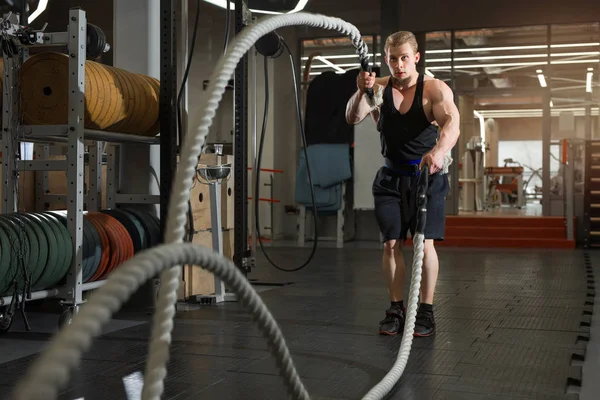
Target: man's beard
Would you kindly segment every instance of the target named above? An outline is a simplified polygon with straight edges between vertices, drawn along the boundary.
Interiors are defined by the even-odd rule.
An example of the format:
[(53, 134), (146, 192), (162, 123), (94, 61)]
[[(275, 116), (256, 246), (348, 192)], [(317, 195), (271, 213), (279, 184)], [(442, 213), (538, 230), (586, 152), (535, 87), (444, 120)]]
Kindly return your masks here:
[(408, 76), (404, 78), (399, 78), (393, 75), (391, 77), (393, 86), (404, 87), (410, 82), (412, 77), (410, 76)]

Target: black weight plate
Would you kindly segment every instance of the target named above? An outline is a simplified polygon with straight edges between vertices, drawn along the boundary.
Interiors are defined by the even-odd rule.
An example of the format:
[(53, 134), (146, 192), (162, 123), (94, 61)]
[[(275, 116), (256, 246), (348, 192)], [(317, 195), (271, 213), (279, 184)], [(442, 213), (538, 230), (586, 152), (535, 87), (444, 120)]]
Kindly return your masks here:
[(152, 226), (154, 227), (154, 231), (157, 238), (158, 238), (158, 242), (154, 244), (156, 245), (160, 244), (161, 240), (161, 231), (160, 220), (155, 216), (151, 213), (147, 212), (144, 212), (148, 217), (151, 222), (152, 220)]
[(45, 217), (33, 214), (26, 214), (25, 217), (35, 224), (43, 231), (48, 247), (48, 258), (43, 272), (38, 280), (33, 283), (32, 290), (41, 290), (46, 289), (50, 286), (55, 269), (58, 263), (62, 260), (62, 256), (59, 254), (58, 243), (55, 231)]
[(136, 217), (144, 229), (147, 237), (147, 248), (154, 247), (158, 239), (154, 233), (154, 230), (152, 226), (152, 222), (142, 213), (138, 210), (128, 208), (122, 210)]
[(141, 249), (147, 249), (148, 247), (149, 240), (150, 240), (146, 231), (141, 223), (138, 218), (124, 210), (120, 209), (119, 209), (124, 215), (132, 221), (140, 237), (141, 241)]
[(134, 254), (143, 249), (142, 244), (142, 239), (139, 231), (132, 219), (129, 215), (122, 211), (118, 209), (107, 209), (101, 211), (101, 212), (109, 215), (118, 220), (124, 226), (132, 240), (134, 248)]

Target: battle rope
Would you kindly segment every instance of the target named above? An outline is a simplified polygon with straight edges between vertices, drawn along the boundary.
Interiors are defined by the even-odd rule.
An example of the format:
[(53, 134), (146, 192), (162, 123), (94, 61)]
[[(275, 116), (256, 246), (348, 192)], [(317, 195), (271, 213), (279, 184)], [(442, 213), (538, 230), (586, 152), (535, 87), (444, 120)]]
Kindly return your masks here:
[[(100, 334), (101, 328), (144, 282), (160, 272), (161, 283), (153, 325), (142, 395), (142, 400), (159, 399), (163, 391), (163, 381), (167, 373), (166, 366), (168, 360), (181, 264), (201, 265), (219, 277), (240, 295), (240, 300), (249, 306), (250, 311), (267, 339), (292, 398), (297, 399), (309, 399), (308, 394), (299, 378), (279, 327), (254, 290), (239, 273), (236, 266), (223, 257), (206, 248), (182, 243), (185, 232), (187, 205), (193, 177), (196, 173), (197, 161), (220, 100), (238, 62), (260, 37), (283, 26), (304, 25), (337, 31), (350, 37), (362, 62), (368, 58), (367, 49), (357, 28), (341, 19), (306, 13), (297, 13), (266, 17), (255, 25), (248, 27), (235, 37), (225, 56), (220, 59), (211, 77), (207, 96), (203, 97), (196, 118), (190, 126), (198, 126), (184, 137), (179, 164), (170, 199), (164, 245), (141, 252), (112, 273), (101, 287), (91, 295), (88, 301), (73, 318), (71, 324), (64, 326), (18, 384), (14, 393), (16, 400), (55, 399), (59, 390), (67, 384), (72, 369), (78, 365), (82, 353), (90, 347), (93, 338)], [(419, 194), (418, 229), (414, 239), (415, 251), (408, 310), (402, 343), (394, 366), (381, 382), (366, 395), (364, 399), (381, 399), (388, 393), (400, 377), (406, 365), (411, 348), (421, 276), (424, 244), (423, 230), (425, 218), (426, 189), (428, 173), (426, 168), (422, 174)]]

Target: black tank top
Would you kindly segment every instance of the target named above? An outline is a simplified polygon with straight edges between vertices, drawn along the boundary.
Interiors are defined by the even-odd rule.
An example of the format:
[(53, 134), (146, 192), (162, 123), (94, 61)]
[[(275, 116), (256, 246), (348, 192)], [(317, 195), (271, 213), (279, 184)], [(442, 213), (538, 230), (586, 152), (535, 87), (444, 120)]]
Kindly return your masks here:
[(423, 100), (424, 76), (419, 74), (413, 102), (407, 113), (401, 114), (395, 106), (393, 98), (391, 78), (385, 88), (377, 128), (380, 133), (380, 137), (382, 149), (382, 155), (395, 163), (408, 163), (420, 160), (422, 156), (432, 149), (437, 144), (438, 132), (437, 126), (430, 123), (424, 111)]

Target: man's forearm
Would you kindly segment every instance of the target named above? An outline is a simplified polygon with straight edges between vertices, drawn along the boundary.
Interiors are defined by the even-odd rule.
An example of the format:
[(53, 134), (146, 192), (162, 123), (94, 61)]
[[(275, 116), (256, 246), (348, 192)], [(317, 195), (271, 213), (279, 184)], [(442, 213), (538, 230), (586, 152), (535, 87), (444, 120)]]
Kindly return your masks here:
[(356, 124), (360, 122), (369, 114), (371, 110), (371, 106), (367, 102), (365, 94), (358, 90), (357, 90), (347, 103), (346, 114), (346, 119), (349, 124)]
[(459, 119), (450, 116), (442, 128), (441, 127), (440, 137), (436, 146), (435, 145), (434, 151), (438, 151), (443, 154), (447, 154), (455, 145), (458, 140), (460, 134)]

